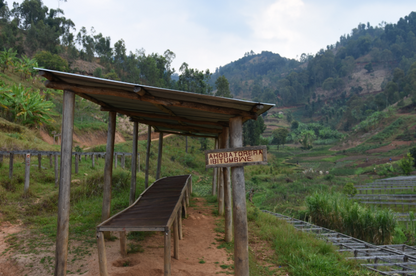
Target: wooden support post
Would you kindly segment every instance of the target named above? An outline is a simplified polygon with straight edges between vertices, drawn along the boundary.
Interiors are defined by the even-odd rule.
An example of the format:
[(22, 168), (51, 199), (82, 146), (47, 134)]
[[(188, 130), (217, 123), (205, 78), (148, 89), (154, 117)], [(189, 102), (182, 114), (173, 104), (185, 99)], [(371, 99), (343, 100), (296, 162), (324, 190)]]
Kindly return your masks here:
[(178, 260), (179, 260), (179, 236), (178, 221), (178, 217), (177, 214), (173, 224), (174, 244), (174, 258)]
[(187, 208), (185, 198), (183, 198), (182, 201), (183, 214), (186, 219), (187, 217)]
[[(231, 167), (232, 181), (233, 213), (234, 231), (234, 258), (235, 276), (249, 276), (249, 265), (248, 242), (248, 235), (247, 214), (246, 205), (245, 190), (244, 167)], [(230, 136), (231, 148), (243, 147), (242, 132), (242, 117), (234, 117), (229, 120)]]
[[(107, 142), (105, 159), (104, 178), (104, 186), (103, 201), (102, 214), (101, 221), (105, 221), (110, 217), (111, 201), (112, 178), (113, 164), (114, 142), (115, 138), (116, 120), (116, 112), (109, 112), (108, 129)], [(110, 236), (110, 232), (106, 231), (108, 232), (104, 232), (104, 237), (108, 239)]]
[(38, 169), (40, 172), (41, 168), (41, 158), (42, 160), (41, 154), (38, 154)]
[(10, 153), (9, 166), (9, 178), (12, 179), (13, 173), (13, 165), (14, 153)]
[(135, 199), (136, 189), (136, 179), (137, 163), (136, 165), (137, 160), (138, 138), (138, 123), (134, 121), (133, 135), (132, 150), (131, 171), (131, 181), (130, 192), (129, 203), (130, 205), (134, 203)]
[(55, 186), (56, 188), (59, 182), (59, 173), (58, 169), (59, 171), (58, 160), (58, 154), (55, 154), (54, 156), (55, 166), (54, 164), (55, 168), (54, 167), (55, 171)]
[(158, 157), (157, 166), (156, 180), (160, 178), (161, 168), (162, 159), (163, 147), (163, 134), (161, 131), (159, 134)]
[(79, 156), (76, 152), (75, 157), (75, 174), (78, 174), (79, 168)]
[(182, 206), (181, 206), (178, 211), (178, 223), (179, 239), (182, 240), (183, 238), (182, 223)]
[(100, 276), (108, 276), (107, 263), (106, 253), (104, 237), (103, 232), (97, 232), (97, 240), (98, 254), (99, 268), (100, 272)]
[(70, 200), (71, 168), (72, 170), (72, 155), (73, 137), (74, 117), (75, 95), (72, 91), (65, 90), (63, 97), (63, 110), (62, 125), (61, 148), (61, 158), (59, 192), (58, 207), (58, 222), (56, 242), (55, 267), (54, 276), (62, 276), (66, 275), (67, 267), (68, 240), (69, 236), (69, 222)]
[(151, 144), (151, 127), (152, 126), (148, 125), (147, 146), (146, 160), (145, 177), (145, 188), (148, 188), (148, 183), (149, 165), (150, 152)]
[[(214, 197), (217, 193), (217, 182), (218, 170), (217, 168), (213, 168), (213, 173), (212, 190), (212, 195), (214, 195)], [(218, 149), (218, 139), (215, 139), (214, 148), (214, 149)]]
[(26, 153), (28, 154), (25, 154), (25, 175), (24, 190), (24, 194), (26, 194), (27, 193), (29, 189), (30, 179), (30, 157), (31, 157), (30, 153)]
[[(231, 188), (231, 184), (229, 180), (229, 168), (222, 168), (223, 175), (224, 197), (224, 205), (225, 227), (225, 234), (224, 238), (226, 242), (231, 242), (232, 240), (232, 217)], [(223, 148), (229, 148), (229, 128), (224, 128), (223, 134), (224, 138), (223, 144)]]
[[(218, 168), (218, 171), (219, 173), (217, 181), (218, 181), (218, 212), (220, 216), (223, 216), (224, 214), (224, 185), (223, 168)], [(227, 137), (223, 134), (225, 134), (224, 128), (223, 127), (223, 131), (220, 135), (218, 140), (219, 142), (219, 147), (220, 149), (224, 149), (227, 141)]]
[(126, 231), (121, 231), (119, 232), (120, 238), (120, 251), (121, 255), (123, 258), (127, 256), (127, 240)]
[(92, 154), (92, 166), (94, 169), (95, 165), (95, 154)]
[(115, 168), (117, 168), (118, 158), (117, 153), (114, 154), (115, 161), (114, 159), (114, 164)]
[(190, 197), (189, 188), (186, 188), (185, 192), (185, 196), (186, 206), (189, 206), (190, 204)]
[(165, 231), (164, 240), (164, 276), (170, 276), (171, 274), (171, 232), (168, 226)]
[(49, 162), (50, 168), (53, 168), (52, 155), (53, 154), (49, 154)]
[(121, 159), (121, 166), (124, 170), (125, 168), (125, 154), (122, 154)]

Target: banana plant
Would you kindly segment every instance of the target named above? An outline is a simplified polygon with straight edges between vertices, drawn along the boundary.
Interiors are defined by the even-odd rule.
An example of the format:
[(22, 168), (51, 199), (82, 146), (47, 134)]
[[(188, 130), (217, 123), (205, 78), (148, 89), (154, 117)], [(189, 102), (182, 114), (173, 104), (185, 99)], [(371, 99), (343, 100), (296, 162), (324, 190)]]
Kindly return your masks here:
[(11, 48), (7, 49), (9, 50), (5, 49), (2, 51), (0, 53), (0, 64), (3, 73), (10, 67), (14, 66), (14, 63), (18, 60), (16, 56), (17, 54), (18, 53)]
[(45, 124), (50, 124), (53, 120), (52, 116), (56, 115), (53, 110), (54, 104), (51, 102), (44, 99), (39, 90), (31, 91), (33, 90), (25, 88), (21, 84), (17, 85), (14, 85), (10, 87), (2, 88), (3, 93), (0, 96), (0, 105), (10, 113), (12, 120), (28, 126), (41, 126)]

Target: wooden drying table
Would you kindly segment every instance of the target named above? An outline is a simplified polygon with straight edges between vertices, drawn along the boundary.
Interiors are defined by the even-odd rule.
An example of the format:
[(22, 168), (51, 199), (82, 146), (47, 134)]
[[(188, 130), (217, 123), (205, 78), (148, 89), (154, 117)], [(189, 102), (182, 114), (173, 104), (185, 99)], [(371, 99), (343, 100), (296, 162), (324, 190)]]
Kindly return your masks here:
[(103, 231), (118, 231), (120, 234), (120, 245), (121, 253), (123, 257), (127, 255), (126, 239), (126, 231), (160, 231), (165, 232), (164, 239), (164, 275), (171, 275), (171, 227), (173, 224), (174, 240), (174, 258), (179, 259), (179, 253), (178, 247), (179, 243), (179, 239), (182, 239), (182, 209), (186, 217), (186, 206), (189, 206), (189, 198), (192, 191), (192, 182), (191, 175), (182, 175), (163, 178), (158, 180), (145, 190), (132, 205), (97, 226), (97, 235), (100, 275), (104, 276), (108, 275)]

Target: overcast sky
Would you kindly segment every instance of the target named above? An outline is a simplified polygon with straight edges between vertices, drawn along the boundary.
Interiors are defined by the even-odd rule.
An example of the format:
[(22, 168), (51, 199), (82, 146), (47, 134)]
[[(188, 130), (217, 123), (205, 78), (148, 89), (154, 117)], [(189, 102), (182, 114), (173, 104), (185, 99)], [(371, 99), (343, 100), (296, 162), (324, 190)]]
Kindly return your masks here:
[[(317, 53), (320, 49), (336, 42), (341, 35), (349, 33), (360, 23), (368, 23), (376, 27), (380, 22), (394, 23), (416, 9), (414, 0), (351, 0), (347, 1), (307, 0), (220, 0), (201, 1), (193, 0), (155, 0), (151, 1), (135, 0), (68, 0), (59, 4), (64, 11), (66, 17), (72, 19), (76, 26), (77, 31), (84, 25), (89, 31), (93, 26), (97, 33), (101, 32), (104, 36), (110, 36), (112, 44), (124, 38), (128, 51), (144, 48), (148, 54), (153, 52), (161, 54), (168, 48), (176, 54), (173, 66), (177, 71), (182, 63), (186, 62), (193, 68), (214, 70), (218, 67), (243, 57), (244, 53), (252, 50), (256, 53), (263, 51), (271, 51), (287, 58), (296, 58), (303, 53)], [(57, 8), (59, 0), (43, 0), (44, 4), (50, 8)]]

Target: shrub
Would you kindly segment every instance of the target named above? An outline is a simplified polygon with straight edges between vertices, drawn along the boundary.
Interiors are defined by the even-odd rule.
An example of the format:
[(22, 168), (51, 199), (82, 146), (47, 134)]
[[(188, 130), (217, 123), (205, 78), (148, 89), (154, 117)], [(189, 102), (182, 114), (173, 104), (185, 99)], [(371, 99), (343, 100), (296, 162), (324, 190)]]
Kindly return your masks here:
[(39, 66), (49, 69), (51, 69), (61, 71), (68, 71), (69, 67), (68, 66), (68, 62), (64, 59), (58, 55), (50, 53), (51, 52), (46, 51), (42, 51), (37, 53), (34, 57), (38, 62)]

